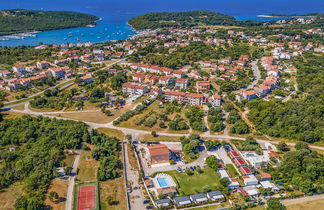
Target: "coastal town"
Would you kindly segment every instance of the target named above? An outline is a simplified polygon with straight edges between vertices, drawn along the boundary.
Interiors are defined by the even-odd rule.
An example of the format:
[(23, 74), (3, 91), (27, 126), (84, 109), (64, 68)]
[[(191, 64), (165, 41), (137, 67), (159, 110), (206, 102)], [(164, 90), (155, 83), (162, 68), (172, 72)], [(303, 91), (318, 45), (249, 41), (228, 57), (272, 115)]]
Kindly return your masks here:
[[(317, 27), (287, 33), (283, 30), (271, 33), (266, 30), (254, 32), (244, 27), (222, 27), (162, 28), (140, 31), (129, 39), (103, 43), (92, 43), (42, 44), (30, 48), (34, 55), (26, 59), (17, 59), (0, 66), (0, 86), (4, 117), (19, 115), (41, 116), (52, 119), (82, 122), (88, 126), (89, 134), (77, 135), (84, 140), (73, 148), (64, 148), (64, 164), (55, 164), (55, 174), (45, 198), (46, 205), (54, 209), (241, 209), (257, 208), (265, 209), (271, 205), (279, 205), (278, 209), (284, 209), (295, 200), (323, 195), (323, 157), (320, 132), (303, 136), (306, 141), (295, 140), (275, 131), (263, 132), (257, 117), (262, 116), (263, 123), (274, 124), (267, 116), (254, 112), (268, 102), (291, 103), (308, 93), (304, 92), (307, 88), (300, 84), (298, 61), (324, 57), (324, 43), (319, 39), (324, 33), (323, 28)], [(314, 19), (297, 18), (289, 21), (277, 21), (275, 27), (313, 24)], [(292, 167), (296, 167), (311, 174), (303, 185), (302, 180), (306, 173), (300, 176)], [(11, 155), (21, 146), (3, 144)], [(103, 133), (113, 138), (104, 143), (99, 133)], [(302, 168), (306, 158), (310, 158), (311, 167)], [(289, 167), (289, 162), (296, 159), (301, 161)], [(288, 131), (295, 134), (299, 129), (295, 126)], [(56, 196), (49, 197), (54, 190), (61, 192)], [(102, 169), (103, 165), (108, 168), (116, 167), (108, 172)], [(268, 112), (276, 112), (275, 107)]]

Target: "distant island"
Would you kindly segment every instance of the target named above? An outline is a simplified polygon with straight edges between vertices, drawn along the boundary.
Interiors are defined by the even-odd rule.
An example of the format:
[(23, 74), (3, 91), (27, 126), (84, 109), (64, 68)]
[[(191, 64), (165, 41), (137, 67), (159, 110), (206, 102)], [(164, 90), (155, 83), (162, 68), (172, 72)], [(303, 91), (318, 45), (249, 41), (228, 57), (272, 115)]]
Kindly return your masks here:
[(136, 30), (154, 29), (166, 27), (190, 27), (202, 25), (234, 25), (238, 21), (234, 17), (213, 12), (209, 11), (187, 11), (183, 12), (159, 12), (146, 14), (135, 17), (129, 20), (128, 23)]
[(260, 15), (257, 16), (261, 17), (270, 17), (275, 18), (290, 17), (294, 18), (299, 17), (323, 17), (324, 15), (324, 13), (309, 13), (305, 14), (288, 14), (290, 15), (286, 14), (276, 14)]
[(15, 9), (10, 10), (0, 10), (0, 35), (5, 35), (19, 33), (37, 31), (44, 31), (62, 29), (70, 28), (81, 27), (89, 25), (95, 25), (97, 20), (100, 18), (92, 15), (74, 12), (64, 11), (39, 11), (33, 10)]

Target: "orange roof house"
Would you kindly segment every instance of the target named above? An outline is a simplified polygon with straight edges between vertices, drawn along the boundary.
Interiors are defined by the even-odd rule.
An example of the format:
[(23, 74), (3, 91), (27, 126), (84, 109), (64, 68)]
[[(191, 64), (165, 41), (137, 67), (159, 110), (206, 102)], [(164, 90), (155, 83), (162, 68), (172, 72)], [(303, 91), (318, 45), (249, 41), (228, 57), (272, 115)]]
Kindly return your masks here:
[(151, 163), (151, 166), (155, 164), (165, 164), (165, 163), (169, 164), (170, 154), (169, 148), (166, 145), (162, 144), (156, 144), (158, 145), (153, 145), (147, 146), (147, 160), (150, 165)]

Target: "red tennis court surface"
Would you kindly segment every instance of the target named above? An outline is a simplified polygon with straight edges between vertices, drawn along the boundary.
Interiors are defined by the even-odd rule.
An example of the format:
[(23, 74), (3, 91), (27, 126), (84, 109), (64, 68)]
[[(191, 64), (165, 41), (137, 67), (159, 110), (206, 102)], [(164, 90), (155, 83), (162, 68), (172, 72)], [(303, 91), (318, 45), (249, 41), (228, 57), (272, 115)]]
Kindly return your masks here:
[(97, 208), (96, 207), (96, 190), (94, 185), (89, 185), (91, 186), (80, 186), (78, 189), (78, 210), (93, 209)]

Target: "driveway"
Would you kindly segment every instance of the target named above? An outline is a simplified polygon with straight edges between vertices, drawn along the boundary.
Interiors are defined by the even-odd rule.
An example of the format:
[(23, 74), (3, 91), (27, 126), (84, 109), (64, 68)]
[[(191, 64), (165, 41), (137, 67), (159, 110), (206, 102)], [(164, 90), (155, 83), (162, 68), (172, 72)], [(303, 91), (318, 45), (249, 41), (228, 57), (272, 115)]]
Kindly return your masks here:
[(77, 175), (77, 170), (79, 163), (81, 152), (81, 150), (77, 150), (79, 151), (76, 151), (75, 159), (73, 163), (71, 174), (70, 178), (69, 176), (69, 181), (67, 194), (65, 206), (65, 210), (72, 210), (73, 198), (73, 194), (75, 183), (76, 173)]
[(138, 171), (134, 170), (131, 169), (127, 151), (127, 147), (128, 147), (127, 143), (123, 143), (124, 150), (125, 156), (125, 163), (124, 169), (126, 172), (126, 182), (129, 184), (127, 185), (132, 187), (132, 191), (128, 193), (128, 196), (130, 200), (130, 209), (132, 210), (132, 209), (136, 210), (145, 209), (145, 204), (143, 204), (143, 200), (145, 200), (142, 190), (138, 182), (139, 180), (139, 175)]

